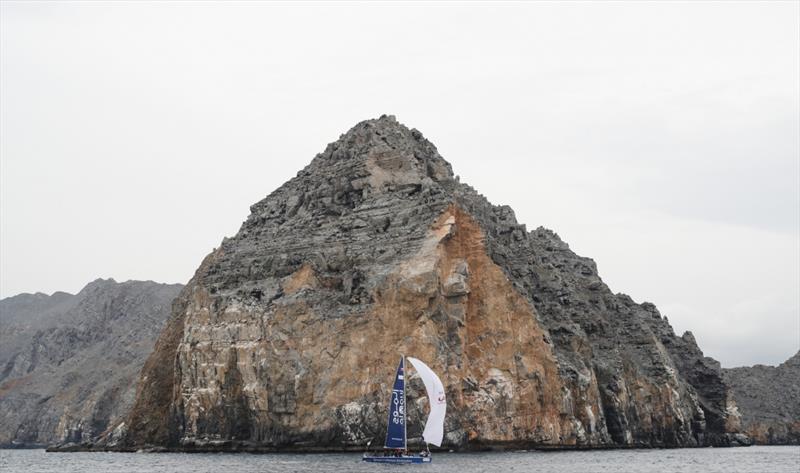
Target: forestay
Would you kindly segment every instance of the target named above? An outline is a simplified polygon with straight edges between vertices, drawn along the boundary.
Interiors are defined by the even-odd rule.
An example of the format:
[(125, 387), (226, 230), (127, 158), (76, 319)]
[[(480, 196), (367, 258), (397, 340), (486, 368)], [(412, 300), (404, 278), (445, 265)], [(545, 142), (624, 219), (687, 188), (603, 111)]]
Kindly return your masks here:
[(444, 387), (438, 376), (423, 362), (413, 357), (407, 357), (412, 364), (422, 379), (428, 395), (430, 408), (430, 412), (423, 433), (423, 437), (426, 442), (436, 446), (441, 446), (443, 435), (443, 427), (446, 410), (446, 400)]

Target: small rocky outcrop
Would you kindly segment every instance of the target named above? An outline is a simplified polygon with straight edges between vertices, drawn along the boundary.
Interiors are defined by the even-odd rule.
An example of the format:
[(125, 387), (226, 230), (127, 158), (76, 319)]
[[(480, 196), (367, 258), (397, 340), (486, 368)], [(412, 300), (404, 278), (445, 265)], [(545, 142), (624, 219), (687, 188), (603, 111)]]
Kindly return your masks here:
[(734, 398), (742, 415), (743, 430), (758, 444), (773, 444), (777, 445), (800, 444), (800, 351), (783, 363), (777, 366), (756, 365), (751, 367), (741, 367), (723, 370), (725, 379), (732, 390)]
[[(745, 444), (748, 437), (739, 434), (739, 415), (717, 362), (703, 356), (690, 333), (678, 337), (652, 304), (638, 304), (625, 295), (612, 293), (600, 278), (594, 261), (577, 255), (555, 233), (542, 227), (529, 232), (508, 206), (496, 206), (452, 174), (451, 166), (421, 133), (387, 116), (360, 123), (319, 154), (294, 178), (251, 207), (251, 213), (235, 237), (226, 239), (206, 258), (174, 304), (172, 314), (142, 372), (133, 408), (123, 423), (90, 448), (128, 450), (153, 447), (187, 451), (360, 450), (370, 438), (383, 439), (386, 406), (393, 370), (401, 353), (420, 357), (442, 376), (449, 402), (444, 446), (448, 448), (529, 447), (699, 446)], [(419, 380), (410, 379), (409, 395), (410, 441), (418, 441), (426, 402)]]
[(55, 443), (83, 443), (95, 439), (111, 425), (115, 425), (128, 411), (133, 401), (138, 374), (166, 320), (172, 300), (183, 286), (134, 281), (118, 283), (113, 280), (95, 280), (75, 295), (59, 292), (49, 296), (42, 294), (24, 294), (0, 300), (0, 448), (40, 447)]

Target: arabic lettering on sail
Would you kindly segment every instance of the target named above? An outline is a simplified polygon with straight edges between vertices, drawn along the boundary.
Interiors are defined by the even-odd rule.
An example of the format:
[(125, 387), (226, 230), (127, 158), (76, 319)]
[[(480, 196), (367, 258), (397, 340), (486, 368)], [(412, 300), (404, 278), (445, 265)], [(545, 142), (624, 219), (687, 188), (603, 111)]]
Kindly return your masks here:
[(404, 397), (402, 391), (393, 391), (392, 396), (392, 402), (394, 406), (394, 409), (392, 409), (392, 422), (395, 424), (404, 424), (404, 413), (405, 415)]

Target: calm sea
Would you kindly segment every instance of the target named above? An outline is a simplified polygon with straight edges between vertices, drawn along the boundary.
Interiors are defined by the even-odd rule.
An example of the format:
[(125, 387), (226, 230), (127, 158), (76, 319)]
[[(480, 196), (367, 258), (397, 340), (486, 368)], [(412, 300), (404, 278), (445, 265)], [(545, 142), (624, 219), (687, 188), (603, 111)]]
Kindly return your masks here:
[(432, 465), (386, 465), (361, 463), (359, 454), (200, 454), (46, 453), (42, 450), (0, 450), (0, 472), (5, 473), (135, 473), (143, 472), (212, 473), (331, 472), (385, 472), (404, 471), (470, 473), (468, 472), (619, 473), (669, 472), (708, 473), (754, 472), (761, 473), (800, 473), (800, 447), (756, 447), (719, 449), (717, 448), (654, 450), (610, 450), (602, 451), (435, 454)]

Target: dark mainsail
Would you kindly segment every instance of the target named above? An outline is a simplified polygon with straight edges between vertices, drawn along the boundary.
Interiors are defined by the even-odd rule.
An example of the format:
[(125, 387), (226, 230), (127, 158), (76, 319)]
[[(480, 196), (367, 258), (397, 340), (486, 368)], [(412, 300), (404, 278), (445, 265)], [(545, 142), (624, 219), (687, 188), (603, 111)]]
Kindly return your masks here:
[(390, 400), (389, 412), (387, 432), (385, 448), (398, 449), (405, 449), (407, 444), (406, 439), (405, 397), (404, 362), (404, 357), (401, 357), (400, 363), (397, 370)]

